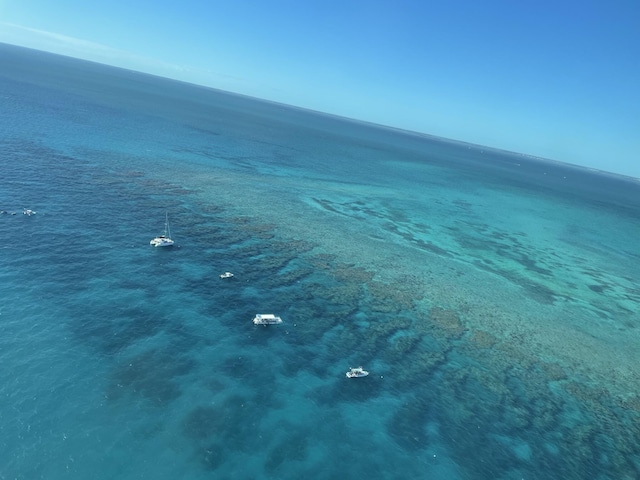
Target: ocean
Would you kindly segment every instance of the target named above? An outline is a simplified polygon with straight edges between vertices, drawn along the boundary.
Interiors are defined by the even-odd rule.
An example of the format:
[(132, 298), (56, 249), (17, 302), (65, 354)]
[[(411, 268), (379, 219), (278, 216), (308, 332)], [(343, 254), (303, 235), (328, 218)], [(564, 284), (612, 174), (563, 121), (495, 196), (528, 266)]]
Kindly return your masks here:
[[(444, 479), (448, 480), (633, 479), (640, 477), (640, 313), (640, 181), (541, 159), (340, 118), (111, 67), (7, 45), (0, 45), (0, 223), (4, 237), (0, 252), (0, 479)], [(175, 246), (155, 249), (148, 242), (162, 231), (167, 214)], [(252, 325), (257, 313), (280, 314), (283, 324), (269, 327)], [(344, 373), (360, 365), (371, 374), (350, 380)]]

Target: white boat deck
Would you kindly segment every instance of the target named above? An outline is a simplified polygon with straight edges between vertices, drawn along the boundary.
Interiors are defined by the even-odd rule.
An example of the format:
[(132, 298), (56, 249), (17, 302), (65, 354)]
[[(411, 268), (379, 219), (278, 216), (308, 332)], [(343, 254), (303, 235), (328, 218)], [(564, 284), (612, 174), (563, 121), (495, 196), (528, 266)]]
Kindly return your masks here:
[(164, 247), (173, 246), (175, 242), (171, 239), (167, 237), (163, 236), (160, 236), (155, 238), (150, 241), (150, 245), (151, 245), (155, 247)]
[(350, 372), (346, 372), (346, 377), (349, 378), (357, 378), (364, 377), (369, 375), (369, 372), (365, 370), (360, 366), (361, 367), (354, 368), (350, 368)]
[(267, 325), (282, 324), (282, 318), (273, 314), (257, 314), (252, 321), (256, 325)]

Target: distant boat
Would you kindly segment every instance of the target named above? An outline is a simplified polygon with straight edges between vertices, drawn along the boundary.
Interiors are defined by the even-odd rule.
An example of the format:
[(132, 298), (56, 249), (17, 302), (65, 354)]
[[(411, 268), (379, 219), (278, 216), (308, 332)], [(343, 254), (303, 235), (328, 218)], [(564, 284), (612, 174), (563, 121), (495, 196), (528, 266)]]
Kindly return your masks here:
[(361, 367), (354, 368), (350, 368), (349, 372), (346, 372), (346, 377), (349, 378), (355, 378), (364, 377), (369, 375), (368, 371), (363, 370), (363, 367), (359, 366)]
[(281, 324), (282, 322), (281, 317), (271, 314), (257, 314), (252, 321), (256, 325), (268, 325)]
[(231, 278), (234, 277), (234, 274), (230, 272), (224, 272), (224, 273), (219, 275), (221, 279)]
[(174, 242), (171, 237), (168, 219), (168, 212), (165, 219), (165, 228), (163, 234), (154, 238), (150, 241), (150, 245), (157, 247), (164, 247), (173, 246)]

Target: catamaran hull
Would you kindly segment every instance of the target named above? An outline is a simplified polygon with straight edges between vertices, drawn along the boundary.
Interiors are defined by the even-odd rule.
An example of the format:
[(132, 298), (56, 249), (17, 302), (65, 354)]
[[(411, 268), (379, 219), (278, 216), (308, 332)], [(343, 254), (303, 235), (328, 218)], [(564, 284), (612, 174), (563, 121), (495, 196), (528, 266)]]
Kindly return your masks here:
[(150, 241), (150, 245), (154, 246), (155, 247), (166, 247), (173, 246), (174, 242), (170, 240), (156, 238)]

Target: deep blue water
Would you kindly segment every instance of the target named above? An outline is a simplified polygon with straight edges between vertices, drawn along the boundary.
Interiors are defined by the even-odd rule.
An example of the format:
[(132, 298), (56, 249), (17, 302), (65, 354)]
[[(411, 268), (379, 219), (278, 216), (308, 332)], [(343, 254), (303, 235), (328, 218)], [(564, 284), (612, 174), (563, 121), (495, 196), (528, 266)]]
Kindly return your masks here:
[[(0, 203), (3, 240), (0, 253), (0, 478), (150, 478), (237, 478), (630, 479), (640, 477), (638, 376), (640, 275), (640, 184), (636, 180), (466, 144), (369, 125), (132, 72), (0, 44)], [(176, 247), (155, 250), (148, 241), (162, 230), (168, 212)], [(278, 327), (254, 327), (250, 319), (257, 313), (278, 313), (285, 321)], [(344, 372), (360, 364), (372, 373), (364, 379), (346, 380)], [(235, 272), (234, 279), (220, 280), (223, 271)]]

